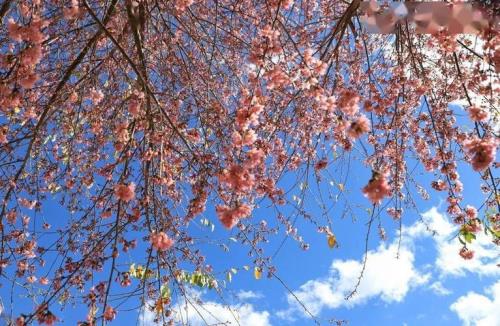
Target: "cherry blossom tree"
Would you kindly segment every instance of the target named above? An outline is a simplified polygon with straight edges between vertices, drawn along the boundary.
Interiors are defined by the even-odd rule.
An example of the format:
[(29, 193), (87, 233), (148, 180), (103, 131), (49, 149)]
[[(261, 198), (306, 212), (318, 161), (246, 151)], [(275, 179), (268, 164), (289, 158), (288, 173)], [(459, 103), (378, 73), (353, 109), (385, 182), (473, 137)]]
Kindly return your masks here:
[[(474, 240), (476, 232), (487, 232), (495, 244), (500, 244), (500, 198), (495, 158), (498, 143), (500, 47), (498, 31), (486, 27), (478, 35), (418, 34), (412, 24), (397, 24), (393, 34), (369, 34), (360, 22), (359, 1), (229, 0), (3, 0), (0, 6), (0, 173), (1, 283), (29, 288), (35, 307), (9, 319), (12, 325), (55, 324), (60, 318), (52, 306), (77, 300), (88, 308), (88, 314), (81, 317), (83, 326), (110, 323), (121, 311), (109, 301), (113, 293), (129, 292), (127, 298), (153, 311), (160, 322), (173, 324), (171, 292), (184, 294), (189, 283), (222, 292), (222, 282), (198, 245), (208, 239), (192, 234), (192, 225), (220, 225), (233, 231), (233, 240), (247, 246), (251, 255), (250, 267), (258, 279), (264, 275), (281, 280), (271, 258), (261, 245), (284, 233), (306, 250), (309, 246), (286, 211), (290, 211), (314, 226), (332, 248), (336, 245), (333, 217), (328, 211), (333, 198), (348, 211), (350, 197), (341, 195), (348, 187), (348, 166), (353, 159), (363, 160), (366, 186), (348, 190), (365, 195), (360, 204), (367, 207), (368, 232), (378, 222), (381, 237), (386, 234), (379, 220), (389, 217), (399, 222), (416, 209), (414, 196), (428, 197), (427, 188), (441, 192), (447, 197), (447, 212), (461, 228), (456, 240), (458, 254), (469, 260), (475, 254), (466, 246)], [(460, 168), (478, 174), (483, 182), (476, 186), (484, 201), (480, 207), (468, 206), (459, 173)], [(50, 218), (43, 213), (51, 200), (70, 212)], [(325, 214), (309, 215), (303, 203), (313, 196)], [(263, 219), (254, 217), (263, 206), (276, 213)], [(425, 181), (418, 180), (414, 165), (427, 173)], [(134, 252), (135, 264), (129, 265), (126, 252)], [(291, 191), (299, 189), (300, 196), (292, 198)], [(453, 102), (461, 103), (461, 109), (448, 105)], [(105, 278), (92, 276), (105, 270)], [(221, 245), (228, 239), (211, 239)], [(325, 190), (324, 183), (336, 185)]]

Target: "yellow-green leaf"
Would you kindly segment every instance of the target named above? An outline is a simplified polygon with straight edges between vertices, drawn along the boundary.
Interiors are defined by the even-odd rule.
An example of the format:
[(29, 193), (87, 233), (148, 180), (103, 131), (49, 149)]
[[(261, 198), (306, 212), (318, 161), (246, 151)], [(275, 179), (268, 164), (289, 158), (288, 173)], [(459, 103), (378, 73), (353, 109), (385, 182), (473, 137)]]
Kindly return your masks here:
[(329, 248), (333, 249), (335, 246), (337, 242), (336, 239), (335, 235), (331, 234), (330, 236), (329, 234), (327, 240)]
[(171, 291), (168, 285), (167, 284), (163, 284), (161, 287), (161, 298), (170, 298), (171, 295)]
[(134, 263), (130, 265), (129, 272), (132, 277), (136, 277), (136, 274), (135, 263)]
[(464, 234), (464, 240), (468, 243), (472, 243), (472, 240), (475, 240), (476, 238), (475, 234), (471, 233), (472, 232), (468, 232)]
[(254, 270), (254, 276), (256, 280), (257, 280), (261, 279), (262, 275), (262, 271), (260, 267), (255, 267)]

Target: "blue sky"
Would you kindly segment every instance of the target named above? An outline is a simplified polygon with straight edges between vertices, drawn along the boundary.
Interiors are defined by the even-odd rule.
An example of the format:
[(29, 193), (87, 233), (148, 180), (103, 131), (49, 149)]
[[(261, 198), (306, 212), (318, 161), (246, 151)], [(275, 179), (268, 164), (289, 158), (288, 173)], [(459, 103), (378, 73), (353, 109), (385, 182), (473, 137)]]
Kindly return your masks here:
[[(361, 189), (370, 177), (370, 172), (362, 163), (363, 157), (358, 144), (350, 155), (350, 167), (347, 173), (345, 161), (339, 160), (321, 173), (321, 181), (317, 187), (314, 174), (310, 176), (304, 208), (317, 220), (326, 225), (327, 221), (316, 200), (320, 190), (329, 210), (328, 215), (339, 244), (339, 248), (329, 249), (325, 235), (317, 232), (317, 227), (298, 216), (296, 224), (302, 237), (311, 247), (306, 251), (301, 249), (298, 242), (288, 238), (273, 260), (279, 276), (322, 325), (333, 319), (349, 321), (349, 325), (500, 325), (500, 291), (499, 250), (492, 245), (489, 238), (481, 234), (471, 247), (477, 253), (473, 261), (464, 261), (457, 255), (461, 245), (455, 237), (457, 230), (446, 215), (445, 193), (429, 190), (430, 200), (423, 200), (415, 195), (414, 200), (422, 217), (415, 210), (407, 209), (403, 215), (401, 241), (399, 245), (399, 223), (394, 221), (382, 209), (379, 220), (388, 234), (384, 242), (377, 235), (378, 219), (374, 224), (370, 236), (367, 266), (356, 295), (347, 301), (343, 298), (353, 290), (362, 266), (370, 202), (361, 195)], [(236, 235), (236, 230), (227, 231), (218, 223), (213, 207), (209, 207), (204, 217), (216, 225), (214, 229), (202, 226), (198, 219), (190, 226), (192, 235), (201, 239), (199, 247), (207, 256), (207, 263), (213, 265), (223, 294), (221, 299), (214, 290), (189, 289), (190, 305), (174, 293), (174, 307), (179, 320), (189, 320), (189, 325), (206, 325), (195, 311), (195, 307), (209, 324), (224, 323), (246, 326), (291, 325), (315, 325), (312, 320), (284, 286), (276, 278), (255, 279), (253, 275), (254, 258), (248, 255), (249, 248), (235, 243), (228, 238)], [(111, 296), (109, 303), (119, 311), (113, 325), (155, 326), (153, 313), (140, 311), (138, 302), (133, 300), (122, 304), (120, 299)], [(464, 188), (464, 204), (480, 206), (485, 197), (479, 192), (480, 178), (465, 162), (458, 166)], [(57, 303), (50, 308), (63, 325), (74, 325), (85, 318), (88, 309), (77, 301), (67, 304), (64, 311)], [(13, 304), (6, 301), (10, 296), (10, 284), (4, 283), (0, 290), (6, 313), (12, 309), (14, 315), (32, 310), (32, 304), (24, 290), (16, 289)], [(34, 221), (45, 220), (53, 225), (52, 230), (67, 222), (71, 214), (57, 205), (54, 200), (44, 203), (44, 211), (36, 216), (27, 211)], [(146, 243), (139, 238), (138, 248), (122, 256), (120, 270), (126, 271), (131, 263), (141, 263)], [(248, 222), (255, 223), (265, 219), (271, 225), (275, 224), (276, 212), (264, 201)], [(274, 253), (286, 235), (281, 230), (265, 247), (267, 255)], [(412, 175), (427, 190), (433, 176), (417, 168)], [(105, 266), (102, 272), (94, 274), (94, 283), (108, 279), (109, 271)], [(290, 175), (281, 182), (287, 191), (297, 175)], [(287, 196), (288, 201), (300, 196), (300, 189), (296, 186)], [(218, 245), (205, 242), (214, 239), (224, 242), (229, 248), (228, 253)], [(227, 283), (226, 272), (232, 267), (239, 271)], [(131, 288), (113, 287), (119, 293), (132, 290), (139, 282), (135, 279)], [(290, 216), (293, 210), (289, 205), (281, 209), (286, 216)], [(345, 202), (351, 206), (351, 212), (344, 216)], [(422, 222), (437, 233), (433, 237)], [(200, 298), (205, 305), (194, 304), (195, 298)], [(42, 245), (48, 242), (48, 236), (38, 241)], [(333, 153), (324, 153), (331, 161)], [(338, 183), (344, 184), (343, 191), (339, 189)], [(242, 266), (250, 266), (247, 272)], [(342, 198), (336, 203), (335, 196)], [(410, 167), (413, 159), (408, 157)]]
[[(326, 236), (317, 232), (316, 228), (299, 216), (296, 224), (300, 234), (310, 246), (309, 250), (303, 251), (297, 242), (288, 238), (273, 261), (278, 269), (276, 273), (323, 325), (330, 319), (345, 320), (351, 325), (500, 325), (500, 314), (496, 308), (500, 302), (500, 283), (499, 252), (485, 235), (481, 234), (471, 247), (477, 252), (473, 261), (465, 261), (457, 255), (461, 245), (456, 238), (456, 228), (444, 213), (446, 194), (429, 190), (430, 199), (426, 201), (415, 197), (417, 206), (423, 217), (411, 210), (404, 212), (398, 260), (399, 223), (392, 220), (383, 210), (380, 214), (380, 220), (388, 235), (384, 242), (378, 236), (375, 222), (370, 236), (367, 266), (356, 295), (347, 301), (343, 298), (353, 290), (361, 269), (364, 250), (369, 203), (361, 194), (361, 188), (370, 175), (353, 153), (351, 170), (342, 195), (333, 177), (336, 164), (332, 165), (331, 171), (324, 171), (319, 189), (311, 181), (310, 192), (305, 206), (309, 214), (322, 215), (314, 199), (320, 189), (324, 195), (330, 186), (332, 194), (342, 196), (352, 205), (352, 213), (342, 218), (343, 203), (333, 207), (329, 214), (339, 244), (339, 248), (329, 249)], [(195, 306), (209, 324), (228, 322), (232, 325), (252, 326), (267, 325), (314, 325), (313, 321), (279, 281), (274, 278), (255, 279), (253, 275), (253, 258), (248, 255), (248, 247), (239, 245), (227, 239), (236, 234), (236, 230), (226, 231), (217, 221), (212, 208), (204, 216), (216, 225), (214, 231), (198, 222), (191, 226), (193, 235), (208, 239), (221, 239), (230, 247), (227, 253), (220, 246), (200, 244), (199, 248), (207, 254), (207, 262), (215, 267), (223, 295), (222, 299), (213, 291), (191, 288), (188, 293), (192, 303), (196, 297), (206, 303), (202, 306), (188, 305), (174, 293), (174, 307), (179, 318), (186, 320), (186, 310), (189, 316), (189, 325), (206, 325), (195, 312)], [(154, 326), (153, 313), (138, 310), (138, 302), (133, 300), (122, 305), (112, 298), (111, 304), (118, 307), (118, 317), (112, 324)], [(484, 195), (478, 195), (479, 177), (464, 164), (460, 168), (464, 185), (464, 204), (480, 205)], [(68, 306), (62, 312), (56, 304), (51, 309), (60, 319), (61, 324), (72, 325), (84, 319), (88, 309), (75, 301), (74, 307)], [(52, 203), (46, 206), (43, 218), (51, 223), (67, 219), (69, 213)], [(22, 291), (18, 291), (12, 308), (15, 314), (29, 311), (31, 304)], [(274, 212), (263, 205), (251, 216), (255, 224), (264, 219), (271, 223), (275, 219)], [(146, 244), (141, 242), (138, 247), (125, 257), (121, 269), (127, 270), (127, 264), (139, 262)], [(267, 254), (273, 253), (286, 235), (281, 232), (270, 238), (270, 243), (264, 247)], [(416, 172), (415, 177), (427, 188), (433, 176)], [(94, 275), (95, 283), (108, 278), (107, 268)], [(232, 267), (239, 270), (228, 283), (225, 272)], [(8, 298), (9, 287), (5, 286), (0, 289), (3, 298)], [(297, 188), (288, 194), (289, 199), (300, 194)], [(422, 221), (438, 233), (433, 237)], [(3, 303), (7, 311), (12, 307), (4, 299)], [(242, 267), (246, 265), (251, 267), (248, 272)], [(286, 207), (283, 212), (290, 213), (290, 207)], [(131, 290), (115, 288), (120, 292)]]
[[(356, 295), (347, 301), (343, 298), (353, 290), (362, 267), (366, 229), (368, 201), (359, 194), (368, 173), (355, 158), (345, 191), (348, 201), (357, 206), (353, 209), (356, 221), (350, 217), (340, 218), (341, 212), (340, 207), (331, 211), (335, 231), (340, 247), (333, 249), (328, 248), (325, 235), (316, 232), (315, 228), (299, 218), (298, 223), (300, 233), (310, 245), (308, 252), (301, 250), (297, 242), (288, 239), (274, 261), (278, 269), (278, 275), (317, 319), (322, 325), (333, 319), (346, 320), (352, 325), (500, 325), (500, 281), (500, 251), (491, 242), (490, 238), (481, 233), (470, 247), (476, 254), (473, 260), (465, 261), (457, 254), (461, 247), (456, 237), (457, 228), (446, 215), (446, 194), (429, 190), (430, 199), (425, 201), (415, 197), (420, 216), (413, 210), (407, 210), (403, 216), (401, 240), (399, 244), (399, 224), (382, 212), (379, 218), (387, 232), (387, 240), (381, 241), (374, 226), (370, 238), (367, 266)], [(191, 294), (205, 302), (203, 317), (210, 324), (228, 322), (232, 325), (252, 326), (257, 325), (314, 325), (313, 321), (284, 287), (275, 278), (255, 280), (251, 271), (239, 271), (225, 290), (227, 300), (223, 304), (213, 293), (194, 290)], [(480, 206), (484, 197), (479, 192), (480, 178), (465, 164), (461, 164), (459, 169), (464, 187), (464, 204)], [(244, 248), (237, 247), (229, 254), (210, 252), (209, 256), (222, 265), (237, 267), (252, 264)], [(195, 314), (194, 308), (181, 302), (178, 307), (179, 315), (185, 318), (186, 306), (191, 325), (205, 325), (204, 321)], [(417, 168), (415, 176), (427, 189), (433, 175), (421, 175)], [(140, 325), (153, 325), (152, 313), (142, 313)], [(310, 214), (322, 214), (313, 201), (306, 205)], [(238, 320), (226, 309), (228, 305), (237, 313)], [(321, 188), (331, 186), (326, 177), (321, 184)], [(271, 240), (279, 243), (283, 234)], [(437, 232), (434, 237), (428, 228)], [(259, 219), (258, 213), (251, 218)]]
[[(215, 225), (215, 230), (200, 225), (199, 218), (190, 227), (193, 235), (202, 240), (198, 246), (207, 256), (207, 263), (214, 265), (223, 297), (219, 297), (215, 291), (192, 288), (187, 292), (192, 304), (188, 304), (174, 292), (174, 306), (178, 320), (188, 320), (190, 325), (198, 325), (223, 323), (246, 326), (289, 325), (314, 325), (313, 321), (290, 293), (291, 290), (322, 325), (331, 320), (346, 320), (351, 325), (500, 325), (500, 252), (483, 233), (470, 247), (477, 253), (472, 261), (464, 261), (457, 255), (461, 245), (455, 237), (457, 230), (446, 215), (445, 194), (429, 190), (430, 200), (415, 199), (420, 214), (408, 208), (403, 215), (401, 233), (399, 223), (394, 221), (382, 210), (370, 233), (367, 264), (356, 295), (349, 300), (344, 299), (354, 288), (362, 267), (370, 204), (361, 194), (361, 189), (370, 177), (370, 170), (360, 163), (364, 158), (358, 142), (349, 158), (350, 166), (347, 173), (345, 161), (338, 161), (326, 171), (321, 172), (322, 180), (317, 190), (312, 174), (306, 203), (306, 211), (325, 226), (327, 222), (316, 200), (320, 192), (329, 209), (328, 214), (340, 247), (332, 249), (328, 247), (325, 235), (317, 232), (316, 227), (299, 216), (295, 225), (311, 249), (303, 251), (297, 241), (285, 237), (282, 231), (270, 238), (270, 243), (264, 246), (267, 255), (274, 253), (285, 238), (283, 246), (273, 259), (278, 275), (287, 288), (274, 277), (256, 280), (253, 275), (254, 258), (248, 255), (249, 248), (233, 242), (228, 238), (237, 234), (235, 230), (227, 231), (218, 223), (213, 207), (209, 207), (204, 217)], [(16, 315), (34, 310), (33, 302), (27, 296), (33, 288), (18, 277), (19, 286), (12, 291), (9, 283), (3, 278), (0, 290), (4, 312)], [(119, 312), (113, 325), (154, 326), (153, 315), (138, 308), (138, 302), (132, 300), (122, 305), (120, 297), (110, 296), (110, 302)], [(56, 198), (44, 203), (44, 211), (40, 213), (26, 211), (39, 230), (41, 220), (49, 222), (54, 230), (68, 222), (71, 214), (57, 205)], [(480, 179), (467, 164), (460, 164), (460, 171), (464, 189), (464, 204), (480, 206), (485, 197), (479, 191)], [(51, 309), (63, 325), (74, 325), (85, 318), (88, 309), (77, 300), (68, 302), (64, 307), (54, 303)], [(141, 263), (147, 244), (138, 235), (128, 233), (129, 239), (137, 235), (139, 246), (127, 254), (122, 254), (118, 268), (125, 272), (131, 263)], [(253, 213), (251, 224), (263, 220), (274, 226), (277, 212), (263, 204)], [(411, 174), (427, 190), (433, 176), (418, 169)], [(38, 272), (48, 271), (62, 262), (62, 258), (51, 253), (45, 256), (48, 264)], [(93, 283), (86, 285), (85, 290), (109, 277), (109, 267), (105, 266), (102, 272), (95, 273)], [(379, 220), (387, 232), (387, 239), (383, 241), (376, 235)], [(38, 245), (45, 246), (55, 234), (38, 238)], [(205, 243), (213, 239), (218, 243), (223, 242), (230, 248), (228, 253), (218, 245)], [(139, 283), (135, 279), (132, 287), (125, 289), (113, 286), (118, 294), (131, 290)], [(300, 189), (296, 188), (286, 196), (292, 202), (295, 196), (300, 196)], [(294, 180), (290, 175), (281, 182), (286, 190)], [(285, 216), (293, 216), (294, 210), (289, 206), (282, 209)], [(230, 268), (238, 270), (228, 283), (226, 276)], [(11, 266), (4, 273), (10, 277), (14, 274), (15, 267)], [(345, 203), (351, 206), (348, 214), (344, 215)], [(325, 152), (325, 157), (332, 161), (332, 152)], [(197, 297), (204, 302), (203, 306), (194, 302)], [(410, 170), (414, 161), (408, 156)], [(107, 81), (108, 76), (101, 76), (101, 82)], [(437, 232), (433, 236), (426, 226)], [(339, 190), (339, 183), (343, 185), (344, 191)], [(337, 195), (343, 200), (334, 202)], [(242, 266), (250, 266), (247, 272)]]
[[(352, 325), (459, 325), (496, 325), (500, 323), (500, 315), (494, 308), (500, 301), (500, 293), (498, 250), (489, 244), (488, 239), (480, 237), (475, 246), (477, 257), (473, 262), (465, 262), (458, 255), (459, 243), (451, 238), (455, 228), (438, 209), (433, 207), (424, 214), (424, 218), (439, 234), (432, 238), (421, 222), (416, 222), (403, 229), (403, 239), (399, 252), (401, 257), (396, 260), (397, 240), (393, 236), (383, 244), (373, 246), (369, 254), (368, 264), (357, 295), (349, 301), (344, 300), (344, 295), (351, 290), (361, 268), (361, 258), (363, 251), (360, 245), (348, 250), (341, 248), (332, 250), (328, 249), (325, 241), (314, 241), (308, 253), (298, 250), (293, 242), (287, 243), (278, 262), (279, 274), (306, 306), (323, 323), (329, 319), (346, 319)], [(235, 311), (240, 311), (240, 325), (314, 325), (299, 305), (275, 279), (254, 280), (251, 272), (239, 272), (228, 286), (235, 295), (229, 302)], [(229, 313), (225, 312), (220, 302), (208, 293), (194, 292), (193, 297), (199, 296), (205, 301), (207, 310), (214, 312), (220, 322), (231, 321), (237, 324)], [(205, 324), (193, 314), (193, 309), (189, 308), (193, 325)], [(142, 325), (154, 325), (147, 321), (151, 316), (145, 313)], [(207, 313), (205, 319), (212, 322), (218, 322)], [(345, 236), (338, 236), (343, 244), (356, 241), (342, 240)], [(232, 262), (236, 265), (240, 257), (231, 257)]]

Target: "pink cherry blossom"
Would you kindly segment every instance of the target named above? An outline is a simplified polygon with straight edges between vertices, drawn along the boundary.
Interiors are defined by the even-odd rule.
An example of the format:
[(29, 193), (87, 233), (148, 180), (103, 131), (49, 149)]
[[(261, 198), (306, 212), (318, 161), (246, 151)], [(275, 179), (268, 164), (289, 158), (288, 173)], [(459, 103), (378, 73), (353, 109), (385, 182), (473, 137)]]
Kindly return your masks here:
[(116, 311), (111, 306), (107, 306), (104, 312), (103, 316), (106, 321), (111, 321), (115, 319), (116, 317)]
[(380, 204), (382, 200), (386, 197), (391, 195), (391, 188), (389, 185), (385, 175), (380, 173), (374, 172), (372, 177), (369, 182), (362, 190), (364, 195), (374, 204)]
[(247, 152), (247, 159), (243, 165), (247, 168), (254, 168), (264, 163), (264, 160), (265, 154), (263, 150), (255, 148), (253, 148)]
[(26, 89), (32, 88), (38, 79), (39, 78), (37, 74), (31, 74), (22, 78), (19, 82), (22, 87)]
[(128, 202), (134, 199), (135, 197), (135, 186), (134, 182), (129, 184), (122, 184), (116, 185), (114, 189), (115, 195), (118, 198), (123, 201)]
[(472, 156), (471, 161), (472, 166), (475, 171), (484, 171), (495, 159), (496, 152), (497, 148), (497, 144), (495, 140), (491, 138), (482, 138), (484, 139), (473, 138), (465, 143), (465, 149), (467, 150), (468, 154)]
[(343, 90), (340, 96), (337, 101), (337, 107), (344, 113), (348, 116), (353, 116), (358, 112), (359, 108), (359, 102), (360, 98), (359, 96), (355, 91), (346, 89), (347, 90)]
[(325, 168), (328, 164), (328, 160), (324, 159), (323, 159), (319, 160), (319, 161), (315, 163), (314, 168), (317, 171), (319, 171)]
[(35, 200), (31, 201), (25, 198), (19, 198), (19, 204), (23, 206), (28, 209), (32, 210), (36, 205), (37, 201)]
[(101, 90), (92, 89), (90, 92), (90, 99), (94, 102), (92, 103), (96, 104), (96, 105), (100, 103), (104, 97), (104, 95)]
[(469, 219), (473, 219), (477, 218), (477, 209), (475, 207), (468, 205), (465, 208), (465, 212), (467, 216)]
[[(114, 320), (117, 312), (109, 304), (155, 310), (152, 314), (166, 323), (175, 321), (176, 303), (185, 292), (186, 281), (199, 284), (224, 272), (228, 264), (214, 265), (241, 253), (235, 249), (214, 258), (208, 245), (227, 249), (228, 236), (248, 247), (248, 261), (273, 273), (269, 250), (284, 234), (306, 250), (310, 234), (302, 232), (301, 225), (309, 224), (330, 235), (342, 214), (331, 207), (353, 207), (363, 220), (370, 205), (381, 205), (373, 212), (382, 238), (392, 233), (385, 217), (406, 224), (423, 200), (444, 198), (444, 210), (460, 231), (458, 237), (447, 239), (465, 259), (474, 255), (459, 239), (472, 248), (478, 240), (468, 235), (485, 230), (494, 245), (500, 242), (494, 234), (500, 230), (496, 152), (499, 143), (496, 108), (500, 106), (496, 76), (500, 69), (499, 31), (486, 28), (472, 38), (448, 35), (456, 26), (433, 35), (418, 35), (418, 26), (404, 26), (401, 43), (394, 47), (393, 35), (372, 35), (356, 21), (364, 2), (271, 0), (265, 1), (133, 0), (111, 1), (53, 0), (2, 1), (0, 63), (0, 227), (1, 231), (0, 274), (7, 280), (15, 280), (3, 303), (15, 306), (18, 294), (29, 290), (29, 299), (41, 305), (23, 306), (19, 323), (48, 325), (59, 322), (51, 310), (70, 316), (73, 304), (89, 325)], [(227, 230), (212, 233), (209, 221), (214, 218)], [(363, 231), (353, 227), (352, 232), (336, 229), (339, 239)], [(351, 188), (361, 179), (368, 180), (361, 190)], [(315, 205), (326, 208), (324, 214), (315, 214)], [(467, 178), (471, 170), (482, 172), (475, 178)], [(120, 285), (135, 287), (129, 291), (120, 291)], [(166, 298), (169, 287), (175, 297)]]
[(471, 259), (474, 257), (474, 251), (471, 250), (466, 248), (467, 247), (463, 247), (460, 251), (459, 253), (462, 258), (466, 260), (470, 260)]
[(136, 99), (131, 99), (129, 102), (128, 107), (128, 111), (131, 115), (135, 117), (136, 116), (139, 114), (140, 106), (140, 104), (138, 100)]
[[(254, 187), (255, 183), (255, 178), (254, 174), (250, 171), (248, 167), (235, 164), (233, 164), (227, 169), (223, 170), (219, 177), (220, 182), (227, 185), (232, 189), (239, 192), (246, 192), (250, 190)], [(255, 159), (253, 159), (249, 162), (255, 162)]]
[(14, 210), (10, 210), (6, 215), (7, 221), (12, 224), (14, 224), (16, 222), (17, 216), (17, 212)]
[(476, 106), (470, 106), (468, 110), (470, 119), (473, 121), (479, 122), (483, 122), (488, 120), (490, 116), (489, 112)]
[(349, 127), (348, 131), (348, 135), (353, 138), (355, 139), (360, 138), (363, 134), (368, 132), (369, 130), (370, 132), (370, 123), (368, 119), (365, 115), (361, 115), (360, 117), (353, 121)]
[(231, 229), (242, 219), (247, 217), (252, 213), (252, 209), (249, 205), (245, 204), (238, 204), (234, 207), (230, 207), (225, 205), (220, 205), (216, 207), (216, 211), (220, 221), (227, 229)]
[(48, 308), (46, 304), (42, 304), (44, 305), (39, 306), (37, 310), (38, 312), (36, 316), (37, 319), (40, 324), (41, 325), (45, 325), (50, 326), (54, 325), (57, 321), (58, 319)]
[(174, 242), (175, 241), (170, 238), (163, 232), (159, 232), (157, 233), (152, 233), (150, 236), (150, 241), (153, 247), (159, 251), (164, 251), (168, 250), (173, 246)]
[(241, 133), (237, 131), (234, 131), (232, 135), (233, 144), (238, 147), (246, 146), (250, 146), (251, 145), (256, 141), (257, 137), (257, 136), (254, 130), (250, 129), (246, 130)]
[(42, 47), (37, 44), (29, 47), (22, 52), (21, 61), (21, 63), (25, 66), (34, 66), (38, 64), (41, 60), (43, 55)]
[(9, 37), (13, 40), (19, 42), (23, 41), (22, 36), (22, 30), (20, 26), (15, 22), (13, 18), (9, 18), (8, 21), (8, 29)]
[(8, 142), (7, 135), (7, 128), (0, 128), (0, 144), (4, 144)]
[(178, 11), (181, 13), (185, 11), (188, 8), (194, 3), (194, 0), (175, 0), (174, 3), (174, 5), (177, 11)]

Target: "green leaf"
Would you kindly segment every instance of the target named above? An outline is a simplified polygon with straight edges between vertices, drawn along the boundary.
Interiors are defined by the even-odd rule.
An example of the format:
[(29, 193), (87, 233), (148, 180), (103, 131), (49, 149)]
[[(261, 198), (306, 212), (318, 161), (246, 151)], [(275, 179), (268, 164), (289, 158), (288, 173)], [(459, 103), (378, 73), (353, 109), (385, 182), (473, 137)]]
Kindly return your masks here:
[(171, 291), (168, 285), (167, 284), (163, 284), (161, 287), (160, 292), (161, 290), (161, 298), (170, 298), (171, 294)]
[(475, 240), (476, 238), (475, 234), (471, 233), (472, 232), (468, 232), (463, 235), (464, 236), (464, 240), (468, 243), (472, 243), (472, 240)]
[(496, 238), (500, 238), (500, 230), (496, 231), (488, 227), (488, 229)]

